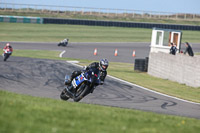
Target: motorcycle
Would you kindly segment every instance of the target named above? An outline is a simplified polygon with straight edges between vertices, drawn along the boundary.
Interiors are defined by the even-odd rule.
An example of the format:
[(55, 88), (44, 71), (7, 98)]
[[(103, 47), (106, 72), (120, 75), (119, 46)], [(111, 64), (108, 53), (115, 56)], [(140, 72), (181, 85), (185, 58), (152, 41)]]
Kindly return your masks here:
[(67, 46), (68, 44), (69, 39), (65, 39), (59, 43), (58, 42), (58, 46)]
[[(72, 99), (76, 102), (78, 102), (83, 98), (90, 93), (92, 93), (96, 87), (97, 86), (99, 85), (100, 81), (99, 76), (100, 78), (100, 74), (99, 70), (94, 70), (94, 68), (91, 68), (90, 70), (83, 72), (78, 76), (73, 79), (70, 85), (66, 85), (63, 91), (61, 92), (60, 97), (63, 100), (67, 100), (71, 98)], [(65, 82), (67, 82), (68, 81), (70, 77), (67, 74), (65, 77)]]
[(8, 49), (4, 49), (3, 60), (5, 61), (9, 58), (12, 53), (11, 49), (7, 48)]

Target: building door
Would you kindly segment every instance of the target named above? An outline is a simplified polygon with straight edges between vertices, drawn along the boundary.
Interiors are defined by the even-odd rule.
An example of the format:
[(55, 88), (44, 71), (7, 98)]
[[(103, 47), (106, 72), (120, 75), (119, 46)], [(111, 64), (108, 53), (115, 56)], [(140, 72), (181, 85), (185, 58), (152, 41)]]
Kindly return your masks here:
[(178, 45), (179, 47), (179, 33), (172, 32), (172, 35), (171, 40), (172, 38), (171, 42), (175, 43), (177, 47)]

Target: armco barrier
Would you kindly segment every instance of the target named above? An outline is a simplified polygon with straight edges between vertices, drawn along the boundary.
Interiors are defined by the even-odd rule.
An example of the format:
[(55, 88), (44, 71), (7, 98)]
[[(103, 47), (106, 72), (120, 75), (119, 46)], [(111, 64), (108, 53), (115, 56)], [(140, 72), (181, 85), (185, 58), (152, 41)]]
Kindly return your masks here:
[(152, 29), (154, 27), (167, 29), (184, 30), (195, 30), (199, 31), (200, 30), (200, 26), (186, 25), (167, 24), (163, 24), (149, 23), (129, 22), (125, 22), (109, 21), (104, 21), (90, 20), (86, 20), (70, 19), (66, 19), (48, 18), (43, 18), (43, 23), (46, 24), (64, 24), (81, 25), (99, 26), (106, 26), (123, 27), (127, 27), (144, 28), (150, 28)]
[(31, 17), (17, 16), (6, 16), (0, 15), (0, 22), (4, 22), (19, 23), (33, 23), (42, 24), (43, 22), (43, 18), (37, 17)]

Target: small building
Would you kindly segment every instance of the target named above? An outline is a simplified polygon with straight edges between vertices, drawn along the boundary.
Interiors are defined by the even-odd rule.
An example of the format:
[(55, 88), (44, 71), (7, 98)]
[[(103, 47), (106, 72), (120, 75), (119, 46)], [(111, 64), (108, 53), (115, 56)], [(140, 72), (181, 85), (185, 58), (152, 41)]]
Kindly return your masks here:
[(182, 33), (181, 31), (169, 29), (153, 28), (152, 33), (151, 44), (151, 48), (150, 52), (162, 52), (169, 53), (170, 51), (171, 46), (170, 43), (175, 43), (177, 48), (177, 52), (180, 52), (181, 47), (181, 43)]

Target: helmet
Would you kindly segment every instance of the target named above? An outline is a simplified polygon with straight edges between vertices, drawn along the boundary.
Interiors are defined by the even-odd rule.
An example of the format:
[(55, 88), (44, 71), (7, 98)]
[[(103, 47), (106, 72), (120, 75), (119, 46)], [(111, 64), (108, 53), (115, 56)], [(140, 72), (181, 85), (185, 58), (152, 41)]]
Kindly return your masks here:
[(106, 71), (107, 67), (108, 67), (109, 63), (107, 59), (101, 59), (99, 63), (99, 66), (102, 71)]
[(9, 44), (8, 42), (6, 45), (7, 47), (11, 45)]

